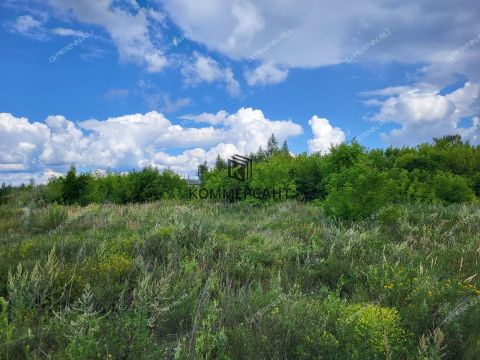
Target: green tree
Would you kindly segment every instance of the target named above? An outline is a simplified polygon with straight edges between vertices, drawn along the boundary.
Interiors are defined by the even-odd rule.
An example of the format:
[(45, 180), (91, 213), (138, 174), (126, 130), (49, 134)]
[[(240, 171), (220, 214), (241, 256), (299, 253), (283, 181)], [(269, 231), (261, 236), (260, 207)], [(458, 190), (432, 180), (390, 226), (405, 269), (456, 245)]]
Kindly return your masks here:
[(324, 158), (317, 154), (309, 156), (306, 154), (301, 154), (295, 158), (294, 175), (297, 193), (301, 199), (308, 201), (316, 199), (322, 199), (326, 196), (326, 192), (324, 184), (324, 170), (322, 167), (324, 162)]
[(215, 164), (215, 170), (219, 171), (223, 170), (227, 168), (227, 163), (224, 159), (219, 156), (221, 155), (217, 155), (216, 161)]
[(272, 134), (268, 141), (267, 148), (267, 157), (270, 157), (279, 152), (278, 142), (275, 136), (276, 135), (272, 133)]
[(326, 156), (326, 169), (327, 175), (329, 174), (338, 173), (345, 168), (349, 168), (353, 166), (358, 162), (366, 157), (365, 150), (357, 141), (352, 141), (350, 144), (344, 143), (341, 144), (332, 148), (330, 154)]
[(255, 162), (259, 162), (263, 161), (267, 159), (267, 151), (263, 150), (263, 149), (261, 145), (257, 151), (257, 153), (252, 156), (252, 157)]
[(286, 154), (290, 154), (290, 153), (288, 145), (287, 140), (285, 140), (282, 146), (280, 151), (282, 152), (280, 153)]
[[(288, 190), (288, 197), (291, 198), (295, 197), (296, 193), (295, 179), (292, 175), (294, 171), (293, 168), (293, 159), (287, 155), (278, 153), (270, 158), (268, 161), (258, 163), (253, 166), (253, 178), (247, 183), (250, 188), (259, 189), (266, 189), (270, 191), (273, 199), (273, 189), (277, 190), (277, 194), (279, 189), (282, 189), (282, 198), (285, 198), (286, 194), (285, 190)], [(256, 202), (258, 201), (251, 198), (250, 200)], [(277, 199), (281, 196), (277, 195)]]
[(472, 187), (475, 192), (476, 196), (479, 197), (480, 197), (480, 173), (478, 173), (474, 175), (472, 179)]
[(61, 177), (52, 177), (49, 181), (45, 189), (44, 194), (45, 200), (49, 203), (57, 203), (59, 204), (64, 202), (64, 185), (63, 178)]
[(208, 166), (206, 161), (204, 161), (204, 163), (200, 165), (199, 165), (198, 169), (197, 174), (199, 178), (203, 185), (205, 177), (208, 173), (209, 171)]
[(71, 165), (70, 169), (62, 180), (63, 184), (63, 189), (62, 193), (63, 197), (63, 201), (67, 204), (82, 203), (84, 204), (86, 202), (85, 198), (86, 192), (90, 176), (88, 174), (84, 174), (77, 176), (75, 165)]
[(435, 145), (436, 148), (443, 149), (447, 148), (447, 149), (453, 146), (459, 146), (463, 145), (461, 135), (456, 134), (454, 135), (450, 135), (444, 136), (440, 138), (433, 138)]

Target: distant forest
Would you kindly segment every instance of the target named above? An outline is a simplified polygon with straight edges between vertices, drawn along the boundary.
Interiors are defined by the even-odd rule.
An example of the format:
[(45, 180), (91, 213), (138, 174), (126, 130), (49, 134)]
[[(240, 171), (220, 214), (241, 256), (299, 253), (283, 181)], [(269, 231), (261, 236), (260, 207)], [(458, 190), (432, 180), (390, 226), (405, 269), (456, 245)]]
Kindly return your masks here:
[[(459, 134), (435, 139), (432, 144), (422, 144), (415, 147), (393, 148), (368, 150), (355, 140), (332, 148), (330, 154), (324, 155), (317, 153), (291, 156), (286, 141), (281, 147), (273, 134), (266, 148), (249, 155), (253, 160), (253, 177), (243, 183), (227, 177), (227, 161), (219, 157), (212, 169), (205, 163), (199, 167), (200, 186), (211, 188), (286, 188), (297, 200), (318, 203), (330, 216), (350, 220), (362, 219), (369, 216), (385, 205), (391, 203), (421, 202), (450, 204), (454, 203), (477, 202), (480, 195), (480, 147), (463, 142)], [(20, 199), (37, 203), (77, 204), (82, 206), (92, 203), (113, 203), (120, 204), (146, 202), (162, 199), (187, 199), (189, 184), (177, 174), (168, 169), (163, 171), (150, 167), (124, 174), (111, 173), (101, 176), (90, 173), (78, 174), (73, 165), (65, 176), (52, 178), (46, 185), (23, 185), (16, 188), (3, 184), (0, 190), (0, 204)], [(270, 202), (252, 197), (244, 200), (254, 204)]]

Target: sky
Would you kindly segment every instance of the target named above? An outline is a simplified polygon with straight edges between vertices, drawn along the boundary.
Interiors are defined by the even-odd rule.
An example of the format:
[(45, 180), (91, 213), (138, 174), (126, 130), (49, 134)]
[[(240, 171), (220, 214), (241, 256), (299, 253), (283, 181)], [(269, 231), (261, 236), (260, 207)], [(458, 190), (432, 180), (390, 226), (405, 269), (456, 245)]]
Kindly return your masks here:
[(1, 0), (0, 8), (0, 183), (21, 184), (33, 179), (38, 183), (46, 182), (51, 176), (60, 176), (73, 164), (81, 171), (106, 170), (121, 172), (151, 166), (171, 169), (185, 176), (194, 177), (199, 163), (213, 164), (218, 154), (225, 159), (235, 154), (245, 155), (264, 147), (273, 132), (281, 144), (286, 140), (292, 153), (328, 153), (333, 146), (356, 139), (367, 148), (385, 148), (389, 146), (414, 146), (444, 135), (459, 134), (473, 145), (480, 145), (480, 2), (471, 0), (363, 0), (204, 0)]

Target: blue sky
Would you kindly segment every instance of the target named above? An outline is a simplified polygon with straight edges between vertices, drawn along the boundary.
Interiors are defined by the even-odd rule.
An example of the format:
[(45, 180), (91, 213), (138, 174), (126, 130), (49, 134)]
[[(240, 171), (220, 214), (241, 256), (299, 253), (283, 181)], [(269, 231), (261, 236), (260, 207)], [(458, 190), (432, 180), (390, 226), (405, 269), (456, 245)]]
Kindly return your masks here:
[(0, 62), (0, 182), (20, 183), (32, 178), (40, 182), (64, 172), (73, 162), (82, 170), (109, 169), (121, 171), (151, 165), (192, 176), (200, 162), (212, 163), (218, 154), (226, 158), (236, 153), (245, 154), (264, 146), (271, 133), (288, 142), (292, 153), (317, 152), (327, 153), (330, 147), (356, 137), (368, 148), (415, 145), (443, 135), (458, 133), (473, 144), (480, 143), (479, 105), (480, 5), (469, 1), (405, 1), (400, 5), (392, 1), (369, 0), (361, 4), (351, 0), (331, 1), (212, 0), (204, 2), (192, 0), (125, 1), (63, 0), (38, 1), (6, 0), (0, 6), (2, 56)]

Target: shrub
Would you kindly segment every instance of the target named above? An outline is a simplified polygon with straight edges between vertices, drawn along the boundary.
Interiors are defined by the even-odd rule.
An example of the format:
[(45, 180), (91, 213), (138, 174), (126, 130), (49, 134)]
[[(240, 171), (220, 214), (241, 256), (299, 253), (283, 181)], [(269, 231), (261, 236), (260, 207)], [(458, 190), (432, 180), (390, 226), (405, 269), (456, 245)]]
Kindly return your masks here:
[(332, 175), (329, 180), (327, 185), (328, 195), (325, 201), (325, 209), (327, 213), (332, 216), (348, 220), (356, 220), (368, 217), (385, 205), (401, 197), (403, 189), (402, 181), (389, 176), (386, 172), (379, 171), (366, 164), (358, 164), (350, 168), (342, 170), (340, 173)]
[(379, 223), (384, 234), (390, 234), (390, 235), (394, 234), (398, 239), (396, 240), (400, 241), (401, 239), (400, 232), (402, 225), (404, 222), (402, 210), (399, 206), (391, 205), (381, 209), (378, 213), (377, 219)]
[(436, 196), (442, 201), (447, 204), (454, 203), (470, 202), (475, 200), (475, 194), (473, 190), (469, 187), (467, 181), (463, 178), (459, 176), (450, 174), (442, 173), (438, 173), (433, 179), (433, 184)]
[(361, 305), (360, 304), (347, 306), (343, 316), (347, 316), (344, 324), (340, 329), (348, 341), (346, 345), (349, 356), (353, 358), (383, 359), (384, 358), (401, 358), (400, 354), (404, 351), (405, 331), (402, 329), (400, 316), (396, 310), (371, 304)]

